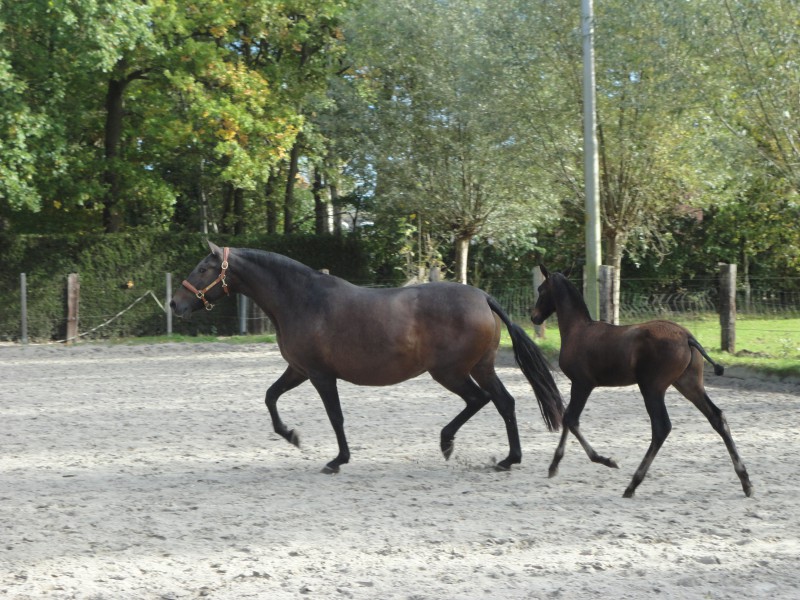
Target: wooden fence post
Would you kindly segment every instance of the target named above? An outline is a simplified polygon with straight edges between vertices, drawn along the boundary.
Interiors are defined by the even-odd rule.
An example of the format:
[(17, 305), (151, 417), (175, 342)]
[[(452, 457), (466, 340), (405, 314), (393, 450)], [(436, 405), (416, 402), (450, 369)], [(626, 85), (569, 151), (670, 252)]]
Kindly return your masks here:
[[(532, 269), (533, 276), (534, 298), (534, 303), (539, 300), (539, 288), (544, 281), (544, 277), (540, 267), (538, 265)], [(546, 327), (544, 322), (540, 325), (534, 325), (535, 338), (539, 338), (544, 339), (546, 335)]]
[(20, 277), (21, 305), (21, 344), (28, 344), (27, 317), (27, 291), (26, 274), (21, 272)]
[(737, 265), (720, 263), (719, 267), (720, 271), (720, 302), (719, 306), (720, 314), (721, 336), (721, 350), (731, 353), (735, 353), (735, 330), (736, 308), (736, 281)]
[(72, 273), (68, 275), (67, 290), (67, 313), (66, 336), (66, 344), (72, 344), (78, 337), (79, 302), (80, 294), (80, 285), (79, 278), (77, 273)]
[(614, 300), (615, 294), (614, 285), (615, 281), (614, 272), (614, 267), (606, 265), (600, 265), (598, 274), (599, 296), (599, 320), (612, 324), (618, 324), (615, 320)]
[(166, 273), (165, 281), (166, 285), (165, 305), (166, 319), (166, 336), (172, 336), (172, 310), (170, 306), (172, 298), (171, 288), (172, 286), (172, 280), (171, 273)]

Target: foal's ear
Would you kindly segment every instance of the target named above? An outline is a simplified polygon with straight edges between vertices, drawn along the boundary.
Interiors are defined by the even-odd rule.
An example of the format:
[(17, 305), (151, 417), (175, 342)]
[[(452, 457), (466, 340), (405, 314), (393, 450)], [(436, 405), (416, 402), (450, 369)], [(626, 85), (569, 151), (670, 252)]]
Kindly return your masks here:
[(211, 253), (221, 260), (223, 259), (223, 252), (221, 248), (209, 240), (206, 240)]
[(539, 267), (545, 279), (549, 278), (549, 272), (543, 263), (539, 263)]

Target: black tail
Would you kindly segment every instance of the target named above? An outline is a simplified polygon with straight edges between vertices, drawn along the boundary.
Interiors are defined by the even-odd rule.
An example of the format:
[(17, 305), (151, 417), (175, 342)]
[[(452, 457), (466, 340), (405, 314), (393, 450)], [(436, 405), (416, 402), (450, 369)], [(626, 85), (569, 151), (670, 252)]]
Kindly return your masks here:
[(492, 311), (498, 315), (507, 328), (511, 337), (515, 360), (532, 387), (538, 402), (543, 419), (549, 431), (557, 431), (561, 426), (564, 407), (561, 395), (553, 378), (547, 361), (542, 352), (519, 325), (514, 324), (493, 298), (487, 295), (487, 301)]
[(719, 376), (723, 375), (724, 371), (724, 367), (720, 364), (717, 363), (710, 357), (702, 346), (694, 337), (690, 335), (688, 339), (689, 346), (696, 348), (701, 354), (714, 368), (714, 373)]

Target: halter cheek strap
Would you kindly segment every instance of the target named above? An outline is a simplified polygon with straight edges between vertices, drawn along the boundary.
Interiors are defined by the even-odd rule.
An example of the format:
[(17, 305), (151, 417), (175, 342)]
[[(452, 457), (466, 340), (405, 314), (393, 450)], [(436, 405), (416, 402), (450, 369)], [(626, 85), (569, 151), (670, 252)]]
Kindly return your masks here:
[(182, 284), (185, 288), (192, 292), (196, 297), (202, 301), (206, 310), (209, 311), (213, 309), (214, 305), (206, 299), (205, 294), (211, 289), (221, 282), (224, 294), (229, 295), (229, 289), (226, 280), (226, 274), (228, 267), (228, 263), (229, 247), (223, 248), (223, 258), (221, 266), (221, 271), (217, 278), (202, 290), (197, 290), (188, 280), (184, 280)]

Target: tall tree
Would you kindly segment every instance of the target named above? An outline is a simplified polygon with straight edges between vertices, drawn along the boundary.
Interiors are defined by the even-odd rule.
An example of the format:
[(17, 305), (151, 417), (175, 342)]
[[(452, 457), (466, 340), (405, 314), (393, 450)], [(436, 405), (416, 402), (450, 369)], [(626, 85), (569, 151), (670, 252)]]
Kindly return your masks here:
[(477, 234), (502, 236), (526, 221), (523, 215), (536, 213), (542, 218), (549, 214), (535, 194), (535, 176), (528, 170), (526, 157), (534, 151), (516, 131), (510, 118), (500, 118), (497, 113), (514, 109), (496, 102), (498, 86), (505, 86), (499, 57), (495, 52), (491, 25), (498, 26), (507, 16), (504, 8), (490, 2), (443, 2), (432, 0), (408, 0), (389, 4), (370, 4), (359, 15), (352, 44), (360, 60), (351, 73), (353, 77), (363, 78), (369, 102), (366, 107), (375, 139), (369, 150), (374, 154), (362, 163), (374, 170), (376, 210), (414, 216), (419, 227), (429, 227), (429, 233), (454, 245), (456, 279), (466, 283), (469, 246)]

